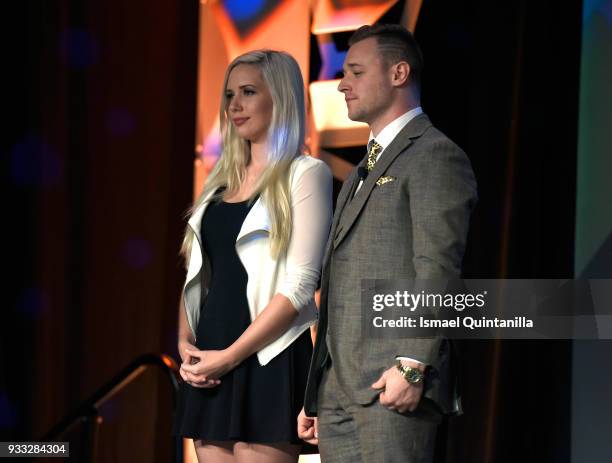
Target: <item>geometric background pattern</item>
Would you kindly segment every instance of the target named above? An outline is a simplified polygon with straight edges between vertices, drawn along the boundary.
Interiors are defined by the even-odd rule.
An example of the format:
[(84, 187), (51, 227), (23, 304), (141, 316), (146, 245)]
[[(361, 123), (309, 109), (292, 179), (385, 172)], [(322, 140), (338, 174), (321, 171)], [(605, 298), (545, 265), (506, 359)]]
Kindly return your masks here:
[(253, 1), (227, 0), (202, 0), (200, 4), (200, 33), (198, 75), (198, 90), (194, 174), (194, 197), (198, 196), (208, 174), (221, 153), (218, 112), (223, 75), (227, 66), (236, 56), (253, 49), (268, 48), (286, 51), (295, 57), (301, 68), (308, 96), (308, 124), (305, 151), (326, 161), (338, 181), (344, 180), (357, 159), (351, 155), (350, 147), (362, 153), (369, 133), (367, 124), (349, 121), (343, 95), (337, 89), (350, 34), (362, 25), (380, 21), (403, 24), (413, 31), (423, 0), (374, 0), (370, 1), (350, 0), (315, 0), (311, 2), (300, 0), (257, 0)]

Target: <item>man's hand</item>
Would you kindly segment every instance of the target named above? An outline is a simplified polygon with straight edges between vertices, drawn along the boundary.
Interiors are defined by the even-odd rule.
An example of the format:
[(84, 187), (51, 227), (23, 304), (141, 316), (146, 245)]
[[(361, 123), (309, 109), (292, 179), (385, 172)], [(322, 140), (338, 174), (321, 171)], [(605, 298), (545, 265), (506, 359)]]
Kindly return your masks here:
[(318, 445), (318, 417), (311, 418), (306, 416), (304, 409), (303, 407), (297, 419), (297, 429), (298, 437), (310, 444), (314, 445)]
[(417, 408), (423, 391), (423, 382), (412, 384), (408, 383), (395, 366), (386, 370), (376, 382), (371, 386), (373, 389), (382, 390), (379, 396), (379, 401), (381, 405), (391, 410), (395, 410), (400, 413), (411, 412)]

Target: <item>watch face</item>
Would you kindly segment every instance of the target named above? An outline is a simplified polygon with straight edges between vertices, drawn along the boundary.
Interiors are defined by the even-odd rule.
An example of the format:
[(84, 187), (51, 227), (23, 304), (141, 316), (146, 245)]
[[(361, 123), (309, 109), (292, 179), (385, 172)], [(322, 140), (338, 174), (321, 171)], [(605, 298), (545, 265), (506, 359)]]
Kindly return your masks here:
[(411, 369), (407, 372), (406, 376), (407, 380), (412, 383), (416, 383), (420, 381), (422, 379), (422, 375), (420, 371), (417, 369)]

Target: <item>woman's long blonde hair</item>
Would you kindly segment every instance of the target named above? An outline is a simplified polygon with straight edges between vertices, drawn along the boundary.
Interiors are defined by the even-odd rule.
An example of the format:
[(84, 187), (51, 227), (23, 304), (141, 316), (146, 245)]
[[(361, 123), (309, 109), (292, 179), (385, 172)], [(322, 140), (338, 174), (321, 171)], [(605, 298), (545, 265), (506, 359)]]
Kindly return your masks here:
[[(227, 114), (227, 100), (225, 95), (229, 75), (234, 68), (240, 64), (254, 65), (258, 67), (271, 95), (273, 106), (271, 122), (267, 133), (268, 163), (260, 178), (250, 199), (252, 201), (259, 195), (267, 207), (271, 223), (270, 239), (271, 257), (277, 258), (286, 251), (290, 239), (292, 219), (291, 215), (289, 173), (291, 162), (302, 153), (305, 133), (305, 118), (304, 85), (299, 65), (292, 56), (284, 52), (269, 50), (255, 50), (239, 56), (231, 62), (226, 71), (223, 83), (220, 110), (220, 124), (222, 136), (222, 155), (210, 173), (202, 193), (189, 211), (189, 216), (202, 204), (207, 196), (221, 187), (225, 187), (227, 192), (236, 192), (246, 177), (246, 168), (250, 160), (250, 142), (239, 137)], [(187, 226), (181, 249), (188, 265), (194, 234), (191, 227)]]

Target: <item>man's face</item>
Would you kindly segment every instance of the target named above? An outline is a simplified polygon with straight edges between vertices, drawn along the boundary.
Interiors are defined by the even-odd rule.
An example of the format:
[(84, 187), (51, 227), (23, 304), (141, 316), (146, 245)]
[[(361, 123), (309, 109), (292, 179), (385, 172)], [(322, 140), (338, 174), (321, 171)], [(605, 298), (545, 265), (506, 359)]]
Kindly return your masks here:
[(348, 110), (348, 115), (351, 120), (365, 122), (371, 125), (392, 104), (392, 88), (389, 74), (380, 54), (375, 37), (370, 37), (356, 43), (350, 47), (343, 66), (344, 74), (337, 89), (344, 94)]

